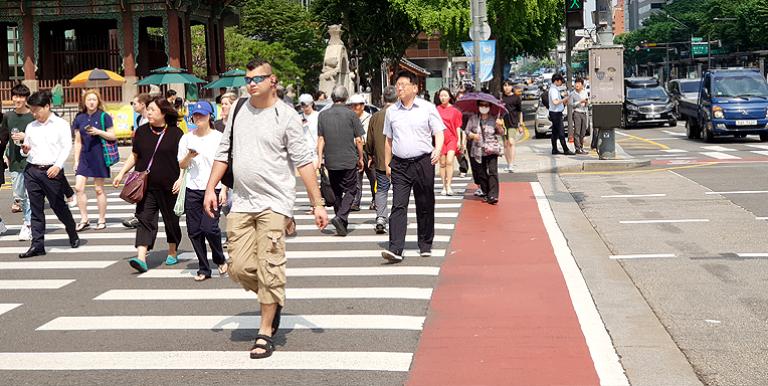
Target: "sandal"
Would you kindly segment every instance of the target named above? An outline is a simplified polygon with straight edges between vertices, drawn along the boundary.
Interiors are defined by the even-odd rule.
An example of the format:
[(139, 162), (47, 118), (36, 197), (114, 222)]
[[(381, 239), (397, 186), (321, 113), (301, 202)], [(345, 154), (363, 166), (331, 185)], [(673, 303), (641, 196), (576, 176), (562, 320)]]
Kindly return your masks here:
[(221, 277), (227, 274), (228, 270), (228, 263), (224, 263), (224, 264), (218, 266), (218, 271)]
[(14, 213), (18, 213), (22, 211), (22, 209), (20, 203), (16, 201), (14, 201), (14, 202), (11, 206), (11, 212)]
[(197, 282), (201, 282), (211, 278), (212, 277), (201, 274), (199, 274), (193, 278)]
[[(259, 359), (266, 358), (272, 355), (274, 351), (274, 344), (272, 339), (273, 338), (265, 335), (257, 335), (250, 353), (250, 359)], [(262, 353), (255, 353), (252, 351), (256, 349), (262, 349), (266, 351)], [(266, 344), (261, 344), (257, 342), (260, 340), (266, 341)]]
[(272, 327), (272, 336), (275, 336), (278, 329), (279, 329), (281, 318), (281, 313), (283, 306), (282, 306), (278, 304), (277, 307), (275, 315), (273, 318)]
[(106, 222), (99, 222), (95, 228), (93, 229), (98, 230), (102, 230), (107, 228)]
[(75, 230), (77, 231), (75, 232), (80, 232), (90, 228), (90, 223), (88, 222), (81, 222), (79, 223), (78, 223)]

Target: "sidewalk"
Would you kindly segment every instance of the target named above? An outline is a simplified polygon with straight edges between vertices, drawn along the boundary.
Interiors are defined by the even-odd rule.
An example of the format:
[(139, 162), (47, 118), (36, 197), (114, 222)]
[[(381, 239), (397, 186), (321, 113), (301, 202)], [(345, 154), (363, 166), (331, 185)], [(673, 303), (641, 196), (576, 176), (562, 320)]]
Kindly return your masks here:
[(451, 245), (441, 270), (439, 283), (433, 295), (423, 333), (412, 365), (409, 385), (627, 385), (626, 377), (579, 270), (558, 227), (548, 203), (538, 182), (509, 182), (501, 184), (501, 200), (497, 206), (491, 206), (468, 194), (461, 210)]

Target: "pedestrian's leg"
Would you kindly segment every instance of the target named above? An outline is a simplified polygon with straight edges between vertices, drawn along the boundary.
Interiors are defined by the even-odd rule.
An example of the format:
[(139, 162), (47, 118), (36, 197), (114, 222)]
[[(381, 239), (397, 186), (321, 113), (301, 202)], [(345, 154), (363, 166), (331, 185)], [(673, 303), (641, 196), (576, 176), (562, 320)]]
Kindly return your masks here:
[[(85, 192), (85, 188), (87, 181), (87, 177), (79, 175), (75, 175), (75, 188), (77, 204), (79, 211), (81, 215), (80, 223), (88, 223), (87, 200), (87, 196)], [(67, 182), (67, 186), (69, 185)]]
[(420, 252), (431, 252), (434, 235), (434, 208), (435, 204), (434, 185), (434, 168), (429, 157), (425, 157), (413, 165), (411, 175), (413, 182), (414, 197), (416, 209), (417, 225), (418, 245)]
[(31, 226), (32, 238), (31, 247), (38, 251), (44, 251), (44, 242), (45, 224), (44, 205), (45, 191), (40, 180), (40, 177), (48, 178), (44, 173), (29, 165), (24, 173), (25, 177), (24, 180), (29, 202), (31, 209)]
[(485, 195), (488, 196), (489, 187), (488, 180), (488, 175), (487, 171), (486, 166), (482, 161), (478, 163), (474, 158), (470, 161), (474, 164), (473, 169), (477, 169), (477, 176), (479, 183), (479, 185)]
[[(143, 246), (148, 251), (153, 249), (158, 229), (158, 221), (159, 205), (156, 190), (147, 190), (144, 195), (143, 199), (136, 204), (136, 217), (138, 221), (136, 232), (135, 247), (139, 248)], [(139, 253), (138, 259), (146, 262), (146, 258)]]
[(31, 209), (25, 185), (25, 181), (24, 172), (12, 172), (13, 180), (13, 184), (14, 196), (19, 198), (20, 203), (24, 219), (24, 225), (30, 226), (31, 222)]
[(507, 169), (510, 170), (512, 169), (514, 160), (514, 141), (512, 137), (514, 130), (508, 128), (507, 132), (507, 136), (504, 137), (504, 155), (507, 165)]
[(454, 170), (455, 150), (449, 150), (445, 157), (445, 172), (444, 187), (445, 185), (449, 194), (453, 194), (452, 187), (452, 183)]
[(549, 111), (549, 119), (551, 122), (551, 144), (553, 153), (558, 151), (557, 145), (558, 137), (558, 116), (561, 118), (559, 114)]
[(60, 170), (58, 175), (53, 178), (48, 178), (44, 171), (43, 176), (48, 179), (41, 184), (44, 188), (46, 197), (52, 210), (59, 220), (64, 226), (71, 242), (77, 239), (76, 225), (71, 212), (65, 201), (63, 192), (64, 186), (70, 187), (62, 170)]
[(345, 191), (339, 213), (336, 214), (343, 222), (346, 227), (349, 221), (348, 220), (349, 214), (352, 207), (354, 198), (360, 195), (362, 190), (361, 188), (362, 180), (362, 173), (355, 169), (349, 169), (346, 173), (341, 182), (344, 193)]
[(588, 124), (589, 124), (586, 113), (579, 113), (578, 115), (581, 122), (582, 123), (578, 126), (580, 131), (579, 131), (578, 135), (579, 139), (580, 147), (579, 147), (582, 152), (584, 151), (584, 142), (588, 129)]
[(369, 187), (371, 191), (372, 203), (373, 201), (373, 197), (375, 196), (376, 182), (377, 181), (376, 176), (376, 172), (374, 168), (371, 168), (366, 165), (364, 171), (368, 179), (369, 183)]
[(393, 198), (390, 219), (389, 245), (388, 250), (397, 255), (402, 255), (405, 244), (405, 238), (407, 230), (408, 220), (407, 213), (413, 180), (409, 174), (409, 168), (414, 167), (407, 163), (393, 159), (390, 166), (391, 170), (391, 184), (393, 191)]
[(94, 188), (96, 196), (98, 211), (99, 214), (97, 228), (99, 224), (106, 224), (107, 198), (104, 189), (104, 178), (94, 178)]
[(199, 265), (197, 272), (197, 276), (207, 277), (211, 277), (211, 271), (207, 256), (207, 251), (204, 232), (202, 228), (202, 223), (208, 216), (203, 213), (203, 205), (204, 191), (199, 191), (186, 189), (186, 195), (184, 204), (186, 217), (187, 230), (188, 236), (196, 255)]
[(498, 199), (499, 197), (499, 191), (498, 168), (498, 156), (493, 155), (489, 156), (483, 156), (484, 171), (485, 169), (487, 174), (488, 188), (488, 197)]
[(574, 144), (576, 152), (580, 152), (582, 148), (583, 144), (583, 138), (581, 137), (582, 127), (583, 120), (580, 112), (573, 112), (574, 134)]
[(175, 213), (173, 209), (178, 196), (169, 191), (158, 191), (158, 204), (159, 210), (163, 217), (163, 222), (165, 226), (165, 230), (168, 247), (168, 255), (176, 258), (177, 254), (177, 249), (182, 237), (181, 229), (179, 223), (179, 218)]
[[(568, 148), (566, 137), (564, 125), (564, 118), (563, 114), (559, 114), (560, 119), (558, 120), (559, 124), (559, 140), (562, 147), (564, 153), (569, 153), (570, 151), (569, 146)], [(573, 129), (569, 127), (569, 130)]]
[(334, 214), (338, 215), (341, 205), (343, 197), (343, 191), (342, 187), (341, 182), (343, 175), (343, 171), (331, 170), (327, 170), (329, 179), (330, 185), (335, 197), (334, 204)]
[[(261, 307), (261, 321), (259, 331), (259, 335), (272, 336), (279, 326), (279, 310), (285, 303), (285, 292), (286, 278), (285, 267), (286, 261), (284, 228), (286, 220), (284, 216), (268, 210), (259, 214), (256, 229), (257, 245), (256, 249), (258, 264), (257, 274), (259, 283), (258, 296)], [(258, 348), (250, 352), (253, 354), (262, 354), (265, 350)], [(351, 177), (357, 177), (353, 173)], [(256, 344), (261, 342), (257, 339)]]
[(441, 180), (442, 186), (442, 190), (441, 194), (445, 194), (448, 186), (447, 181), (447, 173), (446, 175), (447, 169), (447, 160), (447, 156), (445, 155), (441, 155), (439, 161), (439, 169)]
[[(19, 195), (17, 187), (20, 175), (21, 177), (23, 172), (11, 172), (11, 182), (13, 189), (12, 202), (15, 203), (19, 203), (21, 200), (21, 196)], [(22, 185), (23, 187), (23, 182)]]
[[(212, 261), (220, 267), (226, 264), (226, 258), (224, 254), (221, 238), (222, 235), (219, 226), (220, 212), (215, 210), (213, 219), (206, 215), (202, 218), (201, 226), (212, 252)], [(218, 196), (220, 191), (218, 189), (215, 194)], [(204, 191), (201, 191), (201, 194), (204, 199)]]
[(595, 128), (593, 128), (591, 135), (591, 148), (597, 150), (598, 146), (599, 134), (599, 129)]
[(390, 183), (389, 177), (387, 176), (385, 171), (376, 170), (377, 186), (377, 190), (375, 195), (375, 199), (377, 218), (382, 218), (386, 219), (388, 216), (388, 207), (387, 202)]
[(354, 199), (352, 205), (354, 207), (359, 207), (361, 203), (363, 190), (362, 188), (363, 180), (363, 176), (364, 172), (360, 171), (358, 172), (356, 168), (355, 170), (357, 174), (357, 179), (356, 184), (357, 190), (354, 196)]

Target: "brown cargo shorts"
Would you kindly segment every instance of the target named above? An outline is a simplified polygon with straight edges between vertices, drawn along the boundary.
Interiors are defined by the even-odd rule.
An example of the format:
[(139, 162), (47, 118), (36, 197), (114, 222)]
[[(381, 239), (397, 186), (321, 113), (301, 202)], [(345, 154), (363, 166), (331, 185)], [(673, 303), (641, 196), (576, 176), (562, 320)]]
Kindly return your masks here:
[(286, 263), (285, 244), (285, 229), (288, 217), (269, 210), (258, 213), (242, 213), (230, 212), (227, 216), (227, 233), (228, 239), (229, 267), (228, 272), (231, 279), (240, 284), (247, 290), (257, 293), (258, 299), (261, 304), (275, 304), (284, 305), (286, 277), (285, 268)]

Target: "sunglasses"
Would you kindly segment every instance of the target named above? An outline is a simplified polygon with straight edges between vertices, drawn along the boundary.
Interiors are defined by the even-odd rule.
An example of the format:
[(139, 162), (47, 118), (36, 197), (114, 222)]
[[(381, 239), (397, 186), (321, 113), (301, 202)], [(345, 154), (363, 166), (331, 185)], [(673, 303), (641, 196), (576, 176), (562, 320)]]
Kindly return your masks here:
[(247, 85), (248, 84), (254, 84), (254, 85), (262, 82), (266, 79), (270, 77), (271, 77), (272, 74), (268, 74), (264, 75), (259, 75), (252, 77), (245, 76), (244, 78)]

